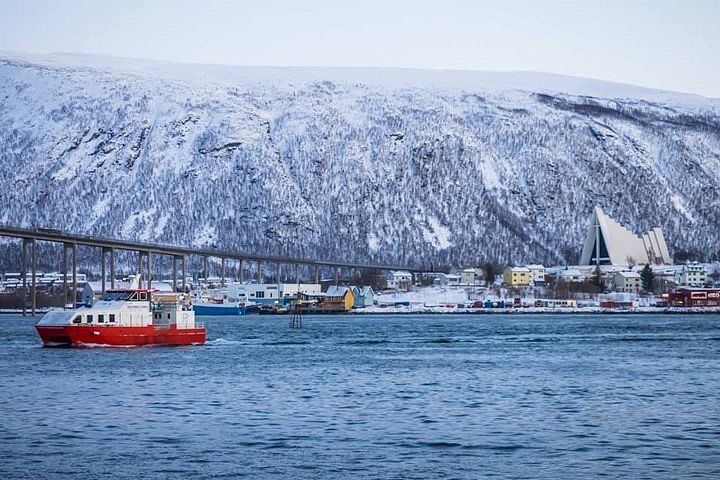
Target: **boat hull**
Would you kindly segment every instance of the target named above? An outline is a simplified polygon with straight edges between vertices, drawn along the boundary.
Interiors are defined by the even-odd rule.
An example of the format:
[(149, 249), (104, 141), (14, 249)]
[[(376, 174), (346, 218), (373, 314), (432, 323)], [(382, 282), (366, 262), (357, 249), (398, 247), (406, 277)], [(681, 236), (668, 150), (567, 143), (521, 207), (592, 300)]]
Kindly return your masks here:
[(43, 346), (50, 347), (73, 347), (91, 345), (122, 346), (167, 345), (183, 345), (204, 344), (206, 339), (206, 328), (197, 328), (179, 329), (172, 325), (168, 327), (145, 326), (141, 327), (106, 326), (86, 325), (67, 325), (63, 326), (47, 325), (37, 325), (36, 329), (43, 342)]
[(252, 313), (259, 313), (259, 306), (248, 306), (228, 304), (194, 304), (193, 309), (196, 316), (231, 316), (244, 315)]

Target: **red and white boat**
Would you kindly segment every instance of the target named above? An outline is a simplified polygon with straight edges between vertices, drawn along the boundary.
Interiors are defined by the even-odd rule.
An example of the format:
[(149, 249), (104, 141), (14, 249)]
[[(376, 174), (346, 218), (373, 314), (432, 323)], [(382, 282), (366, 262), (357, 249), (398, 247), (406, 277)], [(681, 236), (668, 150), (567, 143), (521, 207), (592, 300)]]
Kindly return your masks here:
[(204, 344), (206, 339), (206, 330), (204, 325), (195, 322), (195, 315), (188, 295), (182, 294), (154, 292), (146, 289), (109, 290), (103, 298), (89, 308), (67, 309), (55, 309), (48, 312), (35, 326), (45, 347), (64, 346), (90, 346), (95, 345), (118, 346), (166, 345), (181, 345)]

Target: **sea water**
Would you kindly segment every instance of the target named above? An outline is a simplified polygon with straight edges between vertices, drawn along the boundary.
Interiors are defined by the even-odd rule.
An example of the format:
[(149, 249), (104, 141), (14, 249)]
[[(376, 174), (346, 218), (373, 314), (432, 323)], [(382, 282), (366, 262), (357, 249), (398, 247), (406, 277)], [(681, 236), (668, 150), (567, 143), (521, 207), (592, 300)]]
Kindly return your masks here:
[(2, 315), (0, 325), (0, 478), (64, 479), (307, 478), (381, 479), (576, 478), (720, 478), (720, 315), (555, 316), (551, 315), (383, 316), (305, 316), (303, 329), (289, 329), (287, 316), (207, 317), (208, 339), (206, 346), (176, 347), (42, 349), (30, 318)]

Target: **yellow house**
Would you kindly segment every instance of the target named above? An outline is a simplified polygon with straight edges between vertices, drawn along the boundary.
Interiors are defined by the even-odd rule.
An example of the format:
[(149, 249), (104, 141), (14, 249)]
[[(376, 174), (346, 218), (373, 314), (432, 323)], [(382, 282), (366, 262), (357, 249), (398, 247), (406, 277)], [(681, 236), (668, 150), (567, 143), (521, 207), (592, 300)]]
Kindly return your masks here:
[(531, 280), (531, 273), (529, 269), (524, 267), (513, 267), (507, 266), (503, 273), (503, 281), (505, 285), (512, 286), (526, 286), (530, 284)]
[(347, 287), (330, 286), (326, 294), (323, 304), (324, 308), (330, 310), (341, 310), (348, 311), (352, 309), (354, 305), (355, 297), (352, 289)]

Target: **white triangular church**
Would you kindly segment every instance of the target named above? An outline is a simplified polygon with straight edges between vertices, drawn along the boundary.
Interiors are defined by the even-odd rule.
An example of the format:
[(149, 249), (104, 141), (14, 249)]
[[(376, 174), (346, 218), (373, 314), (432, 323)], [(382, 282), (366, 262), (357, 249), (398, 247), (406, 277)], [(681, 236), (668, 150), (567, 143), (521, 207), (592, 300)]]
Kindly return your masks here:
[(662, 230), (658, 227), (652, 229), (641, 236), (637, 236), (610, 217), (606, 215), (600, 207), (596, 206), (592, 215), (580, 262), (581, 265), (626, 265), (631, 262), (638, 264), (672, 264)]

